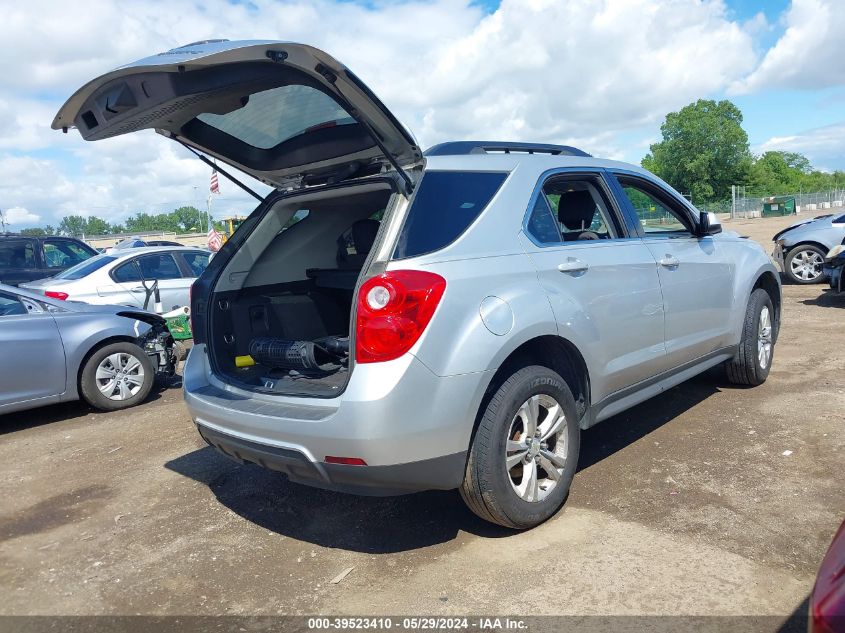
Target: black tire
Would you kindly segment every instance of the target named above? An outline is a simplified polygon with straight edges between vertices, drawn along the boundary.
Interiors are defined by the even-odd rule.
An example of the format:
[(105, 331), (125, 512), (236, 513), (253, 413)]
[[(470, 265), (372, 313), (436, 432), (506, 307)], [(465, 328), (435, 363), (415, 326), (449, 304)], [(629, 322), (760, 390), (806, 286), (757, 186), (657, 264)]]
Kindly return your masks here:
[[(726, 371), (728, 379), (733, 384), (749, 386), (756, 386), (762, 384), (768, 377), (773, 359), (777, 325), (771, 298), (765, 290), (759, 288), (754, 290), (750, 296), (744, 320), (742, 334), (738, 351), (735, 357), (726, 363)], [(759, 359), (760, 344), (760, 321), (764, 308), (768, 309), (771, 324), (769, 337), (771, 346), (767, 361), (763, 367)]]
[[(470, 449), (464, 479), (460, 493), (467, 506), (478, 516), (493, 523), (510, 528), (523, 529), (534, 527), (554, 515), (566, 499), (576, 470), (580, 445), (580, 429), (575, 402), (569, 387), (558, 374), (543, 366), (528, 366), (511, 375), (497, 390), (484, 411)], [(506, 444), (514, 420), (520, 407), (531, 397), (540, 394), (551, 396), (559, 404), (566, 420), (566, 430), (560, 433), (562, 439), (565, 435), (566, 457), (559, 480), (543, 500), (527, 501), (518, 495), (511, 483), (511, 476), (505, 464)]]
[(809, 244), (801, 244), (793, 248), (788, 252), (784, 262), (784, 273), (789, 280), (793, 283), (804, 285), (816, 284), (822, 282), (825, 276), (821, 269), (821, 263), (819, 265), (818, 275), (810, 279), (803, 279), (795, 274), (792, 267), (795, 259), (806, 256), (816, 257), (820, 257), (819, 261), (823, 263), (827, 252), (816, 246)]
[[(111, 411), (128, 408), (136, 405), (143, 401), (149, 394), (154, 382), (155, 374), (152, 362), (142, 348), (135, 344), (128, 342), (117, 342), (102, 347), (94, 351), (85, 362), (80, 379), (80, 390), (82, 398), (90, 405), (95, 408), (106, 411)], [(98, 387), (96, 378), (97, 368), (108, 357), (115, 354), (127, 354), (138, 360), (144, 372), (142, 382), (139, 389), (132, 395), (122, 400), (113, 400), (106, 396)]]

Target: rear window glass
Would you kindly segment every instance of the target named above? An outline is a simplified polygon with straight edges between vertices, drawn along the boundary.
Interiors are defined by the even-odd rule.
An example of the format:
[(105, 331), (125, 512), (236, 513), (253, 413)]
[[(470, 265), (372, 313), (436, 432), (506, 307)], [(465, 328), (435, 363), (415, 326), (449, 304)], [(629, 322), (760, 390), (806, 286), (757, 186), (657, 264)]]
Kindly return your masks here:
[(437, 250), (449, 244), (459, 237), (480, 214), (490, 201), (506, 178), (508, 174), (497, 172), (480, 172), (432, 171), (425, 174), (420, 184), (400, 234), (394, 254), (395, 258), (411, 257)]
[(252, 94), (244, 106), (225, 114), (205, 113), (198, 115), (197, 119), (230, 135), (251, 146), (262, 149), (269, 149), (284, 141), (314, 129), (355, 123), (354, 119), (330, 97), (317, 89), (302, 85), (288, 85)]
[(117, 258), (106, 255), (98, 255), (84, 261), (56, 275), (55, 278), (62, 279), (76, 280), (81, 279), (107, 265)]

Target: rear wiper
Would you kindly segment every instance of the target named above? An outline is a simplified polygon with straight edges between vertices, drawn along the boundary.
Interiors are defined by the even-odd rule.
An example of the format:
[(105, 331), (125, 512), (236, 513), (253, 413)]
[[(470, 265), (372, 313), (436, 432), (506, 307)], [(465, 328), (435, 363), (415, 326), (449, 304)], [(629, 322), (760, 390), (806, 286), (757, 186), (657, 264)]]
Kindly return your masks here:
[(202, 161), (227, 178), (246, 192), (253, 196), (260, 202), (264, 200), (263, 197), (241, 182), (221, 167), (183, 141), (178, 135), (170, 133), (169, 137), (181, 144), (185, 147)]

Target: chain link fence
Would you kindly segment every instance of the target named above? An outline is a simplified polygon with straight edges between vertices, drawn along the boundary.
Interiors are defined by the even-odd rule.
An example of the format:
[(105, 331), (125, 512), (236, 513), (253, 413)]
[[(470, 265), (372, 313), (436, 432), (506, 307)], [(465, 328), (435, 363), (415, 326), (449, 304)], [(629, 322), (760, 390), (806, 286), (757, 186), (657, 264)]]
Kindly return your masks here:
[(769, 192), (755, 190), (745, 186), (737, 185), (732, 188), (733, 192), (732, 199), (722, 201), (706, 203), (696, 205), (699, 210), (728, 215), (732, 218), (747, 218), (762, 217), (764, 203), (771, 198), (795, 198), (796, 212), (802, 214), (812, 214), (835, 213), (837, 209), (845, 211), (845, 188), (835, 188), (827, 191), (815, 192), (799, 192), (784, 194), (773, 194)]

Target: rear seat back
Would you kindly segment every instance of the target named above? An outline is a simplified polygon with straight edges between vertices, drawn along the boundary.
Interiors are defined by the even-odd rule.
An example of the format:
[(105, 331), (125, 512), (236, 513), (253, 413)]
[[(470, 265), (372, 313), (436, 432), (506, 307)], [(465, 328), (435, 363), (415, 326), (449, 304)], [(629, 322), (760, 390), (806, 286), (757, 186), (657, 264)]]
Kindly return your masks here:
[(372, 219), (357, 220), (338, 237), (337, 269), (326, 269), (314, 268), (306, 270), (307, 277), (314, 279), (316, 287), (353, 290), (359, 274), (372, 248), (380, 227), (380, 222)]

